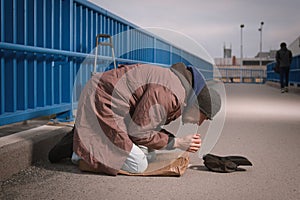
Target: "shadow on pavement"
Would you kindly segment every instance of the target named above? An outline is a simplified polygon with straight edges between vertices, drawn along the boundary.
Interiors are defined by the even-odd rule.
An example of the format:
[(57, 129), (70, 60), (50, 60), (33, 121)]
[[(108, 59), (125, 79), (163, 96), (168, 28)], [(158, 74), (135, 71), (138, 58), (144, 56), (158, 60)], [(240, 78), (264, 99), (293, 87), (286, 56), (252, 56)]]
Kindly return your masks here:
[(198, 171), (204, 171), (211, 172), (203, 165), (192, 165), (187, 168), (190, 169)]

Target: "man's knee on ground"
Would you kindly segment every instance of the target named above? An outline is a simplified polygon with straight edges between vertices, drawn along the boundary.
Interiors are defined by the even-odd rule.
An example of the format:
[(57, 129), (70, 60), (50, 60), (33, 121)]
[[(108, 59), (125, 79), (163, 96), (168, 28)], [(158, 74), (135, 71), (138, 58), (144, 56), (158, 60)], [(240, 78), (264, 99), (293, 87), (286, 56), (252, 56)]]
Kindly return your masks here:
[(147, 168), (148, 167), (148, 163), (146, 155), (144, 153), (138, 146), (134, 145), (133, 146), (133, 147), (122, 168), (122, 170), (132, 173), (143, 173)]

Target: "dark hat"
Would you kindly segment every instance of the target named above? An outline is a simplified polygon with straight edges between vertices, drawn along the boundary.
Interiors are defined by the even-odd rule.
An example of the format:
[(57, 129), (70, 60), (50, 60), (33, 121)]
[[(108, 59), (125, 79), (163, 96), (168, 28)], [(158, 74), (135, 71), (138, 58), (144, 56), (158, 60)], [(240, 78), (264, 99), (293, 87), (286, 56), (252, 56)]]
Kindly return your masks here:
[(281, 48), (283, 48), (287, 46), (285, 42), (282, 42), (280, 45)]
[(207, 118), (211, 120), (218, 112), (220, 110), (221, 104), (221, 100), (220, 96), (217, 91), (213, 89), (209, 89), (206, 82), (204, 77), (202, 74), (196, 67), (192, 66), (189, 66), (186, 68), (192, 72), (193, 81), (192, 85), (193, 89), (193, 93), (190, 97), (188, 103), (189, 104), (195, 102), (200, 111), (205, 114)]
[[(182, 81), (183, 86), (185, 87), (186, 91), (189, 91), (187, 102), (188, 107), (195, 104), (197, 108), (207, 116), (207, 118), (212, 119), (217, 113), (220, 109), (221, 105), (221, 100), (220, 96), (217, 91), (213, 89), (209, 89), (206, 82), (204, 77), (200, 71), (196, 67), (192, 66), (188, 66), (186, 67), (184, 63), (177, 63), (172, 65), (171, 69), (181, 80), (183, 79), (187, 81)], [(192, 91), (190, 89), (192, 85)]]
[(219, 111), (221, 107), (221, 98), (218, 92), (215, 90), (211, 88), (209, 88), (208, 89), (207, 84), (201, 91), (197, 97), (197, 101), (196, 102), (198, 105), (200, 111), (205, 114), (207, 118), (211, 120)]

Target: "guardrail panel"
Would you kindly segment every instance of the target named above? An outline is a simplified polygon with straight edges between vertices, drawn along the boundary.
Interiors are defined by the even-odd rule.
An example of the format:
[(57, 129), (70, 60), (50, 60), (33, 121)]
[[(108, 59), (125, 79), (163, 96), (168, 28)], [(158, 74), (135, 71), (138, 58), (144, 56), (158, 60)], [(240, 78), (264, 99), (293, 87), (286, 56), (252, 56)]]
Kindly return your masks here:
[[(293, 57), (292, 62), (290, 68), (290, 78), (289, 76), (290, 81), (289, 81), (290, 83), (299, 85), (300, 83), (300, 55), (298, 55)], [(275, 66), (275, 62), (274, 62), (267, 64), (267, 80), (269, 81), (280, 82), (280, 78), (279, 74), (275, 73), (273, 69)]]
[[(177, 62), (183, 62), (197, 65), (209, 80), (212, 76), (212, 65), (205, 61), (147, 32), (140, 29), (133, 24), (85, 0), (0, 0), (0, 16), (1, 20), (0, 47), (0, 125), (11, 123), (45, 115), (56, 114), (66, 119), (72, 117), (72, 111), (85, 84), (90, 78), (93, 65), (91, 61), (94, 57), (90, 54), (94, 48), (96, 34), (107, 33), (114, 37), (114, 47), (118, 62), (133, 63), (139, 62), (144, 63), (153, 63), (164, 66)], [(110, 61), (111, 53), (110, 48), (104, 48), (98, 57), (99, 60)], [(107, 66), (99, 66), (98, 71), (107, 70)], [(73, 85), (77, 77), (76, 84), (73, 91)], [(83, 62), (88, 56), (92, 58)], [(74, 93), (75, 99), (71, 98)]]

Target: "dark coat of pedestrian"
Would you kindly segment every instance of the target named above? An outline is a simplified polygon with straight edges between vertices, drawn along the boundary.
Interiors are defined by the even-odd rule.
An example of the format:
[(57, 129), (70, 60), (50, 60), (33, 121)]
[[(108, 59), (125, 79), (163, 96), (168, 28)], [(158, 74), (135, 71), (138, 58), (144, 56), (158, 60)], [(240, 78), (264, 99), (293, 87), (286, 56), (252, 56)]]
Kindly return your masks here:
[(279, 67), (280, 79), (281, 91), (282, 93), (287, 92), (288, 92), (289, 79), (290, 65), (291, 67), (292, 57), (292, 52), (288, 49), (287, 48), (286, 43), (282, 42), (280, 45), (280, 51), (279, 49), (276, 53), (276, 61)]

